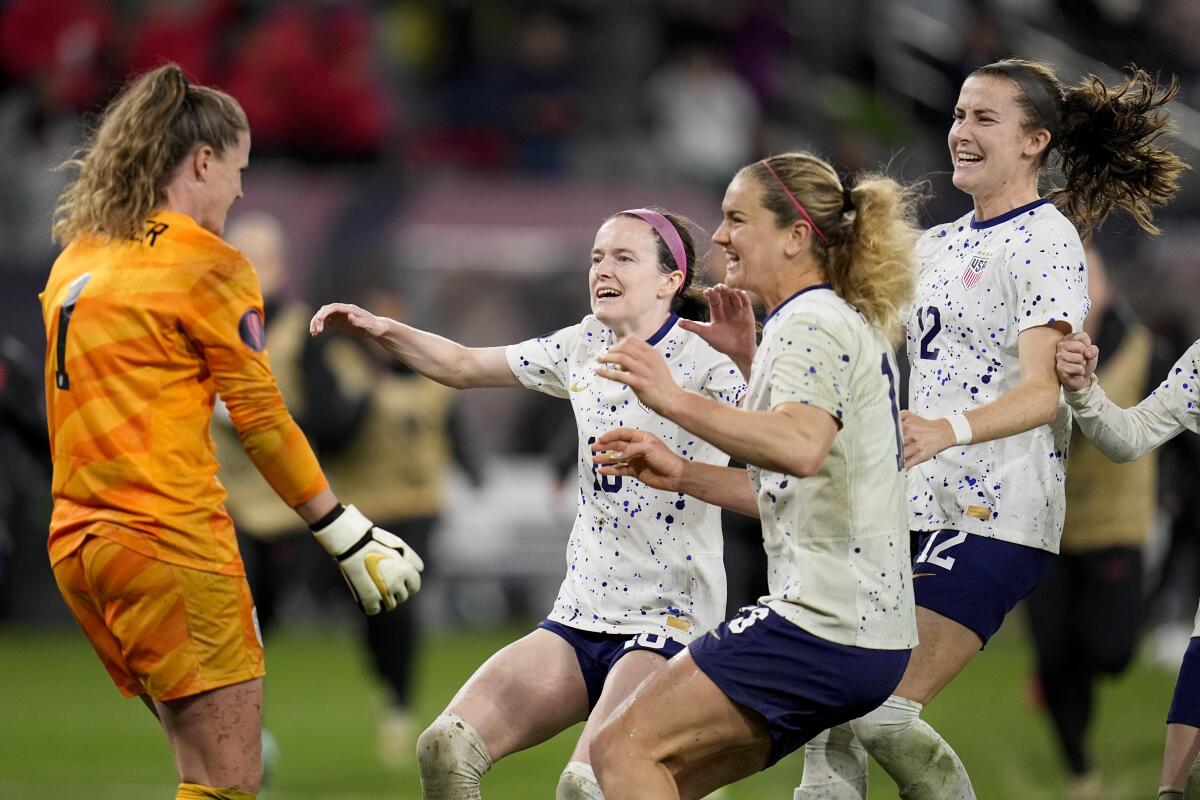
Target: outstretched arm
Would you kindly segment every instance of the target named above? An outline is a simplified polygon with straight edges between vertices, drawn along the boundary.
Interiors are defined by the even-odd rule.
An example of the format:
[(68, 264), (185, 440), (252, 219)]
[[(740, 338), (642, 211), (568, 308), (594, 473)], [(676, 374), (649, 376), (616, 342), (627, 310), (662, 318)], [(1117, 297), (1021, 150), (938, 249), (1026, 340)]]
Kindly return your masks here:
[(1098, 383), (1094, 373), (1098, 352), (1085, 332), (1065, 338), (1058, 346), (1056, 356), (1056, 372), (1066, 391), (1065, 397), (1075, 413), (1075, 419), (1086, 437), (1109, 458), (1118, 463), (1138, 459), (1184, 430), (1157, 389), (1133, 408), (1122, 409), (1109, 399)]
[(404, 324), (390, 318), (377, 316), (355, 305), (342, 303), (323, 305), (310, 321), (310, 335), (319, 335), (327, 326), (344, 333), (375, 341), (394, 357), (428, 378), (453, 388), (516, 387), (522, 386), (507, 362), (504, 347), (470, 348), (448, 339)]

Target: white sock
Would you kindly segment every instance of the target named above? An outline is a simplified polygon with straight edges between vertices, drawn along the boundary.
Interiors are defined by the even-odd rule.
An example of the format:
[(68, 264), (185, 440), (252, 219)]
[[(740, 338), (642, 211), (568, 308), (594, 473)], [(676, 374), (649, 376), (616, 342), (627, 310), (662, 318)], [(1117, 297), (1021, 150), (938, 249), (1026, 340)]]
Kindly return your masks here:
[(492, 760), (482, 739), (470, 723), (454, 714), (442, 714), (422, 733), (417, 742), (417, 754), (424, 800), (480, 800), (480, 780), (492, 765)]
[(1161, 786), (1158, 791), (1158, 800), (1183, 800), (1184, 796), (1183, 790), (1174, 787), (1166, 786)]
[(556, 788), (555, 800), (603, 800), (603, 794), (597, 781), (591, 766), (582, 762), (570, 761), (561, 775)]
[(939, 734), (919, 717), (923, 704), (893, 695), (877, 709), (850, 723), (851, 729), (868, 752), (896, 782), (902, 800), (975, 800), (975, 795), (966, 771), (957, 755)]
[(805, 745), (804, 767), (801, 785), (795, 789), (793, 800), (866, 800), (868, 776), (867, 753), (846, 723), (823, 732)]

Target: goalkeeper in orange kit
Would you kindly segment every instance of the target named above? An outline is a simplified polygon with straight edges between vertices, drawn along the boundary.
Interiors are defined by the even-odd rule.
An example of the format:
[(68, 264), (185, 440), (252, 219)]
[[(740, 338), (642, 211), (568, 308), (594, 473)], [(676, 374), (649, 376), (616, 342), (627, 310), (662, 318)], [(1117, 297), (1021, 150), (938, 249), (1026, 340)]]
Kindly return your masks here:
[(167, 65), (138, 77), (112, 102), (78, 158), (68, 164), (79, 171), (59, 200), (53, 234), (65, 246), (40, 296), (47, 335), (46, 396), (53, 463), (53, 508), (48, 549), (59, 589), (121, 693), (141, 698), (162, 723), (180, 776), (176, 798), (254, 798), (261, 780), (262, 645), (209, 433), (216, 394), (226, 402), (244, 449), (277, 494), (309, 524), (320, 544), (334, 557), (366, 614), (393, 608), (420, 587), (421, 559), (400, 538), (377, 528), (352, 506), (342, 507), (330, 489), (308, 443), (284, 407), (264, 349), (262, 298), (254, 268), (220, 237), (229, 207), (239, 198), (250, 147), (248, 119), (234, 98), (212, 88), (190, 85), (177, 65)]

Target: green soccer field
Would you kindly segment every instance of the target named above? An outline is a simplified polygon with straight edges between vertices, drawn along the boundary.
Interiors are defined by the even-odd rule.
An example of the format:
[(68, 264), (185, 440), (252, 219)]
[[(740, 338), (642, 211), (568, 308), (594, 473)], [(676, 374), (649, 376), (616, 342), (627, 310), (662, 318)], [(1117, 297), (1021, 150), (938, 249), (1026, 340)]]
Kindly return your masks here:
[[(47, 633), (0, 628), (0, 798), (51, 800), (159, 800), (173, 796), (174, 781), (168, 749), (155, 723), (139, 702), (121, 700), (81, 635), (71, 628)], [(268, 644), (267, 720), (280, 745), (281, 757), (272, 787), (261, 796), (270, 800), (365, 800), (420, 797), (416, 769), (388, 771), (375, 762), (373, 733), (376, 696), (356, 641), (345, 634), (285, 630)], [(1026, 698), (1029, 656), (1020, 630), (1007, 629), (927, 711), (925, 717), (952, 742), (968, 767), (980, 798), (1061, 798), (1064, 786), (1045, 721), (1030, 708)], [(1094, 738), (1098, 760), (1109, 783), (1106, 800), (1151, 797), (1157, 784), (1161, 743), (1174, 675), (1140, 664), (1102, 689)], [(428, 640), (420, 668), (419, 713), (423, 722), (433, 718), (464, 679), (494, 650), (523, 632), (517, 628), (497, 631), (446, 634)], [(484, 779), (483, 792), (491, 800), (553, 797), (557, 776), (569, 753), (576, 731), (568, 731), (550, 742), (499, 763)], [(725, 791), (727, 800), (789, 799), (803, 765), (798, 755)], [(872, 774), (872, 799), (896, 798), (894, 786), (881, 772)]]

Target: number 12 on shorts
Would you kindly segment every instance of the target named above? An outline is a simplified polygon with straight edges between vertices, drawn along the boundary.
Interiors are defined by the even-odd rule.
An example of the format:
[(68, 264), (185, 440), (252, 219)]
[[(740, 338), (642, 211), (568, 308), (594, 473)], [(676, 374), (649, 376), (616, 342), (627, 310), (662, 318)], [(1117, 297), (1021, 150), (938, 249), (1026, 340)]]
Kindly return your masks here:
[(939, 543), (937, 541), (939, 535), (952, 531), (939, 531), (931, 534), (925, 547), (915, 561), (919, 563), (923, 562), (949, 570), (953, 569), (955, 558), (945, 554), (949, 549), (966, 542), (968, 533), (960, 531), (953, 531), (955, 535)]

